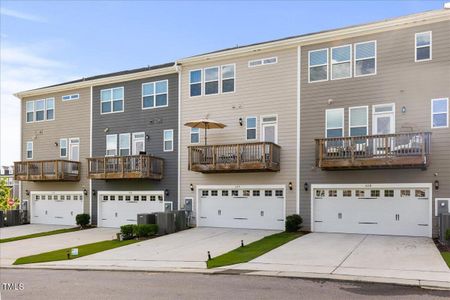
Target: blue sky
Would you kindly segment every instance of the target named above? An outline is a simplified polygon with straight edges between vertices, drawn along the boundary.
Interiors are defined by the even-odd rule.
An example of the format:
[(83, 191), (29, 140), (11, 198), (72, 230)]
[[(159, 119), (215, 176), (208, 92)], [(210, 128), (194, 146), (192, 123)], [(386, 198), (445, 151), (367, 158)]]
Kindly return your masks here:
[(253, 1), (163, 1), (9, 1), (1, 0), (0, 28), (1, 72), (1, 128), (0, 163), (4, 165), (20, 159), (20, 144), (19, 101), (10, 95), (15, 92), (82, 77), (167, 62), (180, 58), (213, 50), (301, 34), (368, 22), (435, 9), (442, 9), (444, 1)]

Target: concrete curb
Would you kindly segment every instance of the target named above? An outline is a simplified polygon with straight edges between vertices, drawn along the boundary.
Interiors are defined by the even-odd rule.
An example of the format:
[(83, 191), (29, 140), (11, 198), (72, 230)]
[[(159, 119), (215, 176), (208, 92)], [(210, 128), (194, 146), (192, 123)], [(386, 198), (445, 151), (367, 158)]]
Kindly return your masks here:
[(450, 281), (436, 281), (413, 279), (406, 279), (387, 277), (361, 276), (337, 274), (309, 273), (302, 272), (270, 271), (240, 270), (223, 268), (211, 269), (164, 268), (133, 268), (109, 266), (101, 267), (90, 267), (92, 266), (81, 267), (54, 265), (37, 265), (33, 266), (1, 266), (0, 269), (30, 269), (53, 270), (93, 271), (140, 272), (163, 273), (187, 273), (211, 275), (233, 275), (256, 276), (276, 277), (289, 278), (316, 279), (342, 281), (354, 282), (377, 283), (420, 287), (425, 289), (450, 290)]

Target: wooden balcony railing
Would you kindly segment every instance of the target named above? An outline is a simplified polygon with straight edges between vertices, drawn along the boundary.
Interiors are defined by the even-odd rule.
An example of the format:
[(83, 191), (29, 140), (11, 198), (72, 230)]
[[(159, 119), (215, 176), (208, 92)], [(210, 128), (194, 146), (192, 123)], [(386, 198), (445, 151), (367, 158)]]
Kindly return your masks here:
[(204, 173), (235, 172), (280, 171), (280, 146), (269, 142), (260, 142), (256, 143), (233, 144), (221, 145), (189, 146), (189, 170)]
[(22, 181), (80, 181), (80, 162), (76, 161), (60, 160), (42, 160), (40, 161), (22, 161), (14, 163), (14, 179)]
[(159, 158), (148, 155), (135, 155), (131, 156), (106, 157), (92, 158), (88, 158), (88, 178), (104, 180), (109, 179), (154, 179), (159, 180), (163, 178), (164, 162), (162, 158)]
[(340, 137), (334, 138), (316, 139), (316, 166), (325, 170), (354, 169), (387, 168), (420, 168), (425, 169), (430, 164), (431, 148), (431, 132), (420, 132), (418, 133), (405, 133), (381, 135), (373, 135), (353, 137)]

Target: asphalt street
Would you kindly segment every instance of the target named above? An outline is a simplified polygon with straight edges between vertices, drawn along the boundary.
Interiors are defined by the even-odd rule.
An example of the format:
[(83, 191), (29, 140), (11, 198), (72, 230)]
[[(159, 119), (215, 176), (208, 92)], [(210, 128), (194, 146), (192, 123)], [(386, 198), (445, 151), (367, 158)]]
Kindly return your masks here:
[(228, 275), (220, 274), (212, 275), (177, 273), (121, 272), (101, 271), (42, 270), (0, 269), (1, 293), (0, 300), (15, 299), (97, 299), (235, 299), (384, 299), (445, 299), (450, 297), (450, 291), (439, 291), (427, 290), (416, 287), (410, 287), (382, 284), (359, 283), (335, 281), (311, 280), (240, 275)]

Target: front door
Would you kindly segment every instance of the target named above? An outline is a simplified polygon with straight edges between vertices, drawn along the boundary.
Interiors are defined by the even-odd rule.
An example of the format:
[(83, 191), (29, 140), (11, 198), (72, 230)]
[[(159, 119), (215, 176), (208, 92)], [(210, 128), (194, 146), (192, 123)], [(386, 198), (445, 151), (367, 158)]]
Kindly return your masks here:
[[(384, 135), (391, 134), (395, 133), (395, 109), (394, 104), (385, 104), (383, 105), (375, 105), (373, 108), (373, 123), (372, 130), (373, 135)], [(375, 138), (373, 141), (375, 154), (384, 155), (393, 145), (393, 139), (379, 138)]]
[(144, 132), (140, 132), (138, 133), (133, 133), (132, 138), (132, 155), (138, 155), (141, 153), (145, 152), (145, 134)]
[(75, 161), (79, 161), (79, 149), (80, 143), (79, 139), (70, 139), (69, 146), (69, 160)]

